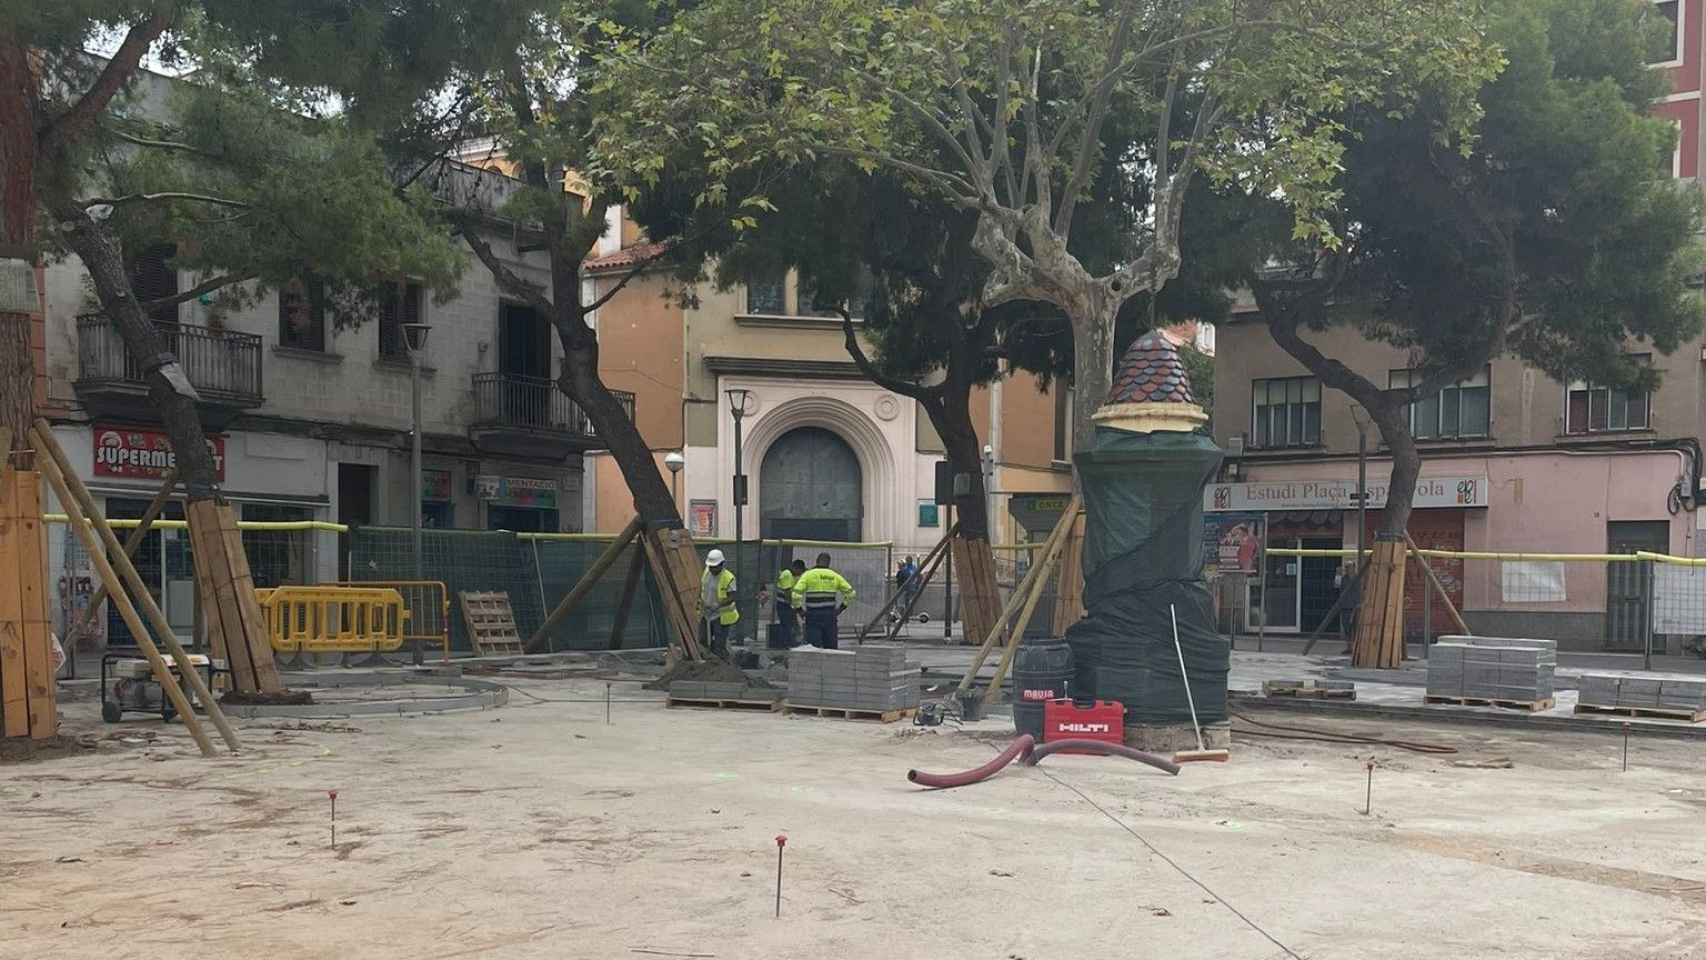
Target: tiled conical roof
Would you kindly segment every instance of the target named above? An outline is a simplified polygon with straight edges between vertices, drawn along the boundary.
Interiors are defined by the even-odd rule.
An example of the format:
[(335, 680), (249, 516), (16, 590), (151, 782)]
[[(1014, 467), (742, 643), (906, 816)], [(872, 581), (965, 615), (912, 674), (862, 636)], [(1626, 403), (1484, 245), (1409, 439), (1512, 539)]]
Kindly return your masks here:
[(1107, 404), (1168, 403), (1194, 404), (1189, 377), (1173, 343), (1158, 331), (1152, 331), (1135, 340), (1119, 362), (1107, 400)]

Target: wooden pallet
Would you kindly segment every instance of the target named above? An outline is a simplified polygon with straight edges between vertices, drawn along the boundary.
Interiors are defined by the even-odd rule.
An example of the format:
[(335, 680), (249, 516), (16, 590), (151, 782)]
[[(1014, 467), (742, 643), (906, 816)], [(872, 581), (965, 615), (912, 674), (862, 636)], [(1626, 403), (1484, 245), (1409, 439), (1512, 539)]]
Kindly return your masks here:
[(800, 714), (887, 723), (913, 716), (917, 713), (917, 707), (882, 711), (877, 711), (803, 705), (784, 703), (783, 709), (790, 714)]
[(520, 655), (524, 653), (524, 639), (520, 637), (509, 595), (506, 591), (488, 592), (463, 591), (459, 594), (465, 623), (476, 656), (507, 655)]
[(717, 699), (678, 697), (670, 696), (666, 700), (667, 707), (691, 707), (732, 709), (771, 712), (779, 712), (782, 708), (782, 700)]
[(1575, 708), (1575, 713), (1588, 713), (1606, 715), (1617, 715), (1633, 717), (1649, 717), (1669, 719), (1681, 719), (1696, 723), (1706, 719), (1706, 710), (1695, 711), (1682, 708), (1640, 707), (1619, 707), (1579, 704)]
[(1438, 703), (1462, 705), (1489, 706), (1538, 712), (1552, 708), (1555, 703), (1553, 697), (1535, 701), (1530, 701), (1426, 695), (1423, 700), (1427, 703)]
[(1318, 686), (1315, 681), (1286, 682), (1282, 681), (1263, 681), (1263, 695), (1273, 697), (1287, 697), (1300, 699), (1345, 700), (1356, 700), (1355, 689)]

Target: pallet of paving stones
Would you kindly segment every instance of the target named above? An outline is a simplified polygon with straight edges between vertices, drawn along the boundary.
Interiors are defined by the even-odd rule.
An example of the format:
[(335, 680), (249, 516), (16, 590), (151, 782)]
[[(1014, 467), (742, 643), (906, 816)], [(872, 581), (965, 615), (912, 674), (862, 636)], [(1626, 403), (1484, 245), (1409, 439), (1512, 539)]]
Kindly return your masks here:
[(775, 712), (781, 709), (783, 691), (774, 688), (758, 687), (732, 682), (679, 680), (671, 684), (666, 700), (666, 706), (690, 706)]
[(1302, 699), (1355, 700), (1356, 696), (1354, 683), (1349, 681), (1338, 681), (1308, 679), (1304, 680), (1263, 680), (1262, 689), (1264, 695), (1270, 697), (1284, 697)]
[(826, 711), (820, 715), (831, 716), (854, 714), (879, 719), (892, 715), (895, 719), (919, 705), (919, 684), (922, 674), (921, 666), (906, 661), (904, 647), (874, 644), (851, 650), (795, 650), (790, 657), (787, 696), (788, 708), (803, 711)]
[(1556, 646), (1555, 641), (1521, 638), (1477, 637), (1449, 636), (1431, 647), (1428, 651), (1425, 702), (1499, 706), (1536, 711), (1550, 708), (1553, 704), (1556, 666)]
[(1706, 717), (1706, 677), (1669, 674), (1646, 674), (1639, 676), (1615, 674), (1585, 673), (1578, 678), (1578, 713), (1610, 713), (1628, 716), (1649, 716), (1686, 719), (1695, 723)]
[(1473, 706), (1488, 706), (1537, 712), (1551, 709), (1555, 704), (1553, 697), (1535, 701), (1483, 698), (1440, 696), (1429, 694), (1424, 697), (1424, 702), (1432, 704), (1449, 704)]

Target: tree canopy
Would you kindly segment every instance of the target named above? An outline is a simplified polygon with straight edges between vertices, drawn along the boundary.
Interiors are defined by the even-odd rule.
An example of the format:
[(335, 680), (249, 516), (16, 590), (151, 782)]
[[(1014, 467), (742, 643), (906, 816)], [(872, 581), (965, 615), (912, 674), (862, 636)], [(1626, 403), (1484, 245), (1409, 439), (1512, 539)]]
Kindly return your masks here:
[[(1085, 395), (1076, 430), (1087, 441), (1090, 414), (1107, 388), (1115, 316), (1132, 296), (1159, 289), (1179, 273), (1181, 209), (1196, 169), (1255, 196), (1281, 192), (1296, 212), (1299, 232), (1337, 242), (1318, 213), (1332, 197), (1342, 149), (1332, 114), (1355, 102), (1405, 103), (1422, 82), (1443, 93), (1451, 130), (1474, 121), (1473, 91), (1498, 68), (1498, 58), (1479, 40), (1469, 2), (1333, 2), (1276, 0), (1256, 6), (1179, 1), (1101, 4), (1072, 0), (950, 0), (876, 5), (856, 0), (709, 0), (677, 18), (660, 36), (619, 41), (603, 83), (625, 92), (629, 109), (601, 117), (602, 162), (637, 188), (659, 176), (686, 142), (703, 152), (712, 179), (695, 199), (748, 226), (770, 199), (762, 193), (731, 193), (736, 173), (755, 164), (833, 156), (904, 175), (975, 214), (972, 246), (991, 268), (979, 294), (986, 308), (1021, 299), (1053, 304), (1074, 328), (1075, 375)], [(1080, 209), (1098, 174), (1151, 181), (1142, 225), (1126, 253), (1095, 274), (1070, 248)], [(1106, 131), (1111, 116), (1142, 117), (1149, 132), (1114, 164)]]
[[(1510, 66), (1478, 93), (1482, 120), (1471, 130), (1442, 137), (1440, 100), (1424, 89), (1417, 111), (1398, 117), (1373, 105), (1342, 115), (1343, 189), (1323, 213), (1343, 240), (1340, 245), (1282, 244), (1275, 253), (1288, 266), (1261, 274), (1254, 286), (1264, 317), (1277, 342), (1331, 387), (1343, 391), (1368, 410), (1395, 456), (1387, 529), (1402, 531), (1419, 462), (1406, 414), (1408, 405), (1480, 370), (1494, 357), (1509, 353), (1563, 381), (1584, 377), (1650, 386), (1655, 373), (1630, 357), (1632, 341), (1666, 354), (1700, 331), (1706, 308), (1693, 285), (1704, 263), (1698, 244), (1702, 207), (1700, 190), (1669, 178), (1675, 130), (1647, 109), (1667, 88), (1665, 74), (1646, 68), (1657, 25), (1639, 6), (1616, 0), (1501, 0), (1490, 7), (1488, 37), (1504, 49)], [(1303, 334), (1352, 323), (1364, 336), (1410, 352), (1413, 385), (1394, 389), (1340, 363), (1332, 337)]]

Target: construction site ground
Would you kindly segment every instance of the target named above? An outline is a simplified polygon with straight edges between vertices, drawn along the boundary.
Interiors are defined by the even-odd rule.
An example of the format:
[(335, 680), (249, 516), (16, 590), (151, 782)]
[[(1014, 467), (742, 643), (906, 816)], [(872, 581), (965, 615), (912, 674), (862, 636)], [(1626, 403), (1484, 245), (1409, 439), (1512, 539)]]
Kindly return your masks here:
[[(1452, 755), (1235, 734), (1232, 763), (1190, 765), (1176, 779), (1123, 759), (1058, 756), (963, 789), (927, 792), (906, 782), (908, 767), (952, 772), (989, 760), (1011, 729), (1006, 718), (932, 729), (756, 712), (666, 708), (660, 696), (618, 680), (607, 724), (604, 679), (512, 678), (509, 707), (436, 715), (313, 721), (245, 720), (243, 756), (200, 760), (180, 726), (145, 718), (104, 726), (93, 702), (66, 703), (67, 731), (99, 742), (44, 761), (1, 764), (0, 958), (590, 958), (1047, 958), (1093, 956), (1380, 958), (1393, 957), (1706, 958), (1706, 798), (1699, 742), (1635, 736), (1622, 773), (1622, 737), (1600, 733), (1254, 712), (1254, 719), (1456, 746)], [(775, 916), (777, 834), (787, 835), (780, 919)], [(1372, 814), (1364, 814), (1367, 760), (1374, 759)], [(335, 848), (328, 791), (338, 791)]]

